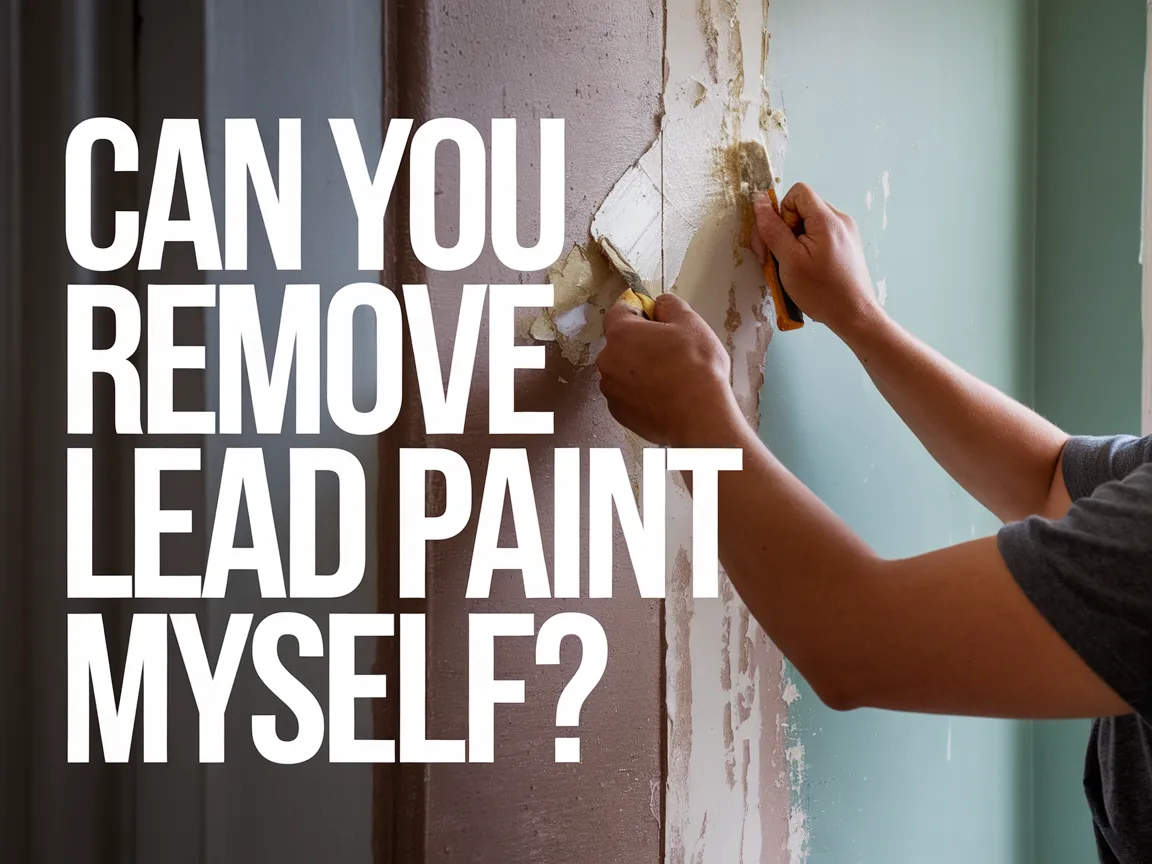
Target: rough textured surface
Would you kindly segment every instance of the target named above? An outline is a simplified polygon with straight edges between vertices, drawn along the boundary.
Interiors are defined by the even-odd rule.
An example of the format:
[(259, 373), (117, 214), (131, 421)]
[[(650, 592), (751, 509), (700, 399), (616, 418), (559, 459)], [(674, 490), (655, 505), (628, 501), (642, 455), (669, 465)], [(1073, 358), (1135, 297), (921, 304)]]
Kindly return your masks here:
[[(704, 0), (668, 3), (664, 123), (658, 147), (662, 198), (661, 285), (685, 297), (726, 343), (733, 358), (733, 388), (748, 419), (758, 425), (764, 354), (772, 334), (765, 312), (765, 280), (754, 258), (738, 246), (743, 202), (737, 193), (738, 176), (730, 162), (733, 145), (742, 138), (764, 139), (779, 157), (783, 137), (760, 125), (766, 98), (762, 85), (767, 63), (764, 6), (752, 0)], [(682, 488), (669, 504), (669, 559), (681, 562), (672, 575), (667, 618), (668, 662), (668, 707), (670, 718), (666, 856), (668, 861), (778, 861), (786, 851), (789, 799), (783, 743), (786, 708), (781, 698), (780, 658), (725, 580), (719, 600), (691, 600), (686, 579), (690, 550), (690, 500)]]
[[(556, 699), (575, 669), (578, 649), (565, 644), (560, 667), (535, 667), (532, 639), (507, 640), (497, 648), (497, 675), (526, 679), (526, 704), (497, 708), (495, 764), (433, 765), (427, 774), (427, 860), (437, 862), (656, 861), (661, 853), (660, 784), (663, 743), (661, 696), (663, 692), (659, 603), (641, 600), (625, 567), (618, 573), (622, 596), (606, 602), (524, 601), (521, 581), (510, 574), (497, 574), (491, 601), (464, 601), (473, 532), (471, 527), (460, 539), (431, 546), (429, 735), (464, 738), (467, 730), (466, 615), (469, 611), (534, 611), (538, 625), (553, 612), (579, 610), (596, 615), (609, 635), (609, 669), (581, 712), (582, 764), (557, 766), (553, 761)], [(487, 137), (490, 118), (506, 116), (519, 119), (521, 242), (533, 242), (539, 213), (537, 117), (566, 118), (568, 242), (586, 244), (589, 216), (620, 175), (654, 137), (661, 77), (662, 11), (658, 2), (574, 4), (486, 3), (442, 0), (429, 3), (430, 70), (428, 114), (466, 118)], [(555, 411), (556, 436), (538, 440), (491, 439), (486, 432), (486, 337), (482, 333), (470, 403), (472, 413), (465, 436), (427, 442), (461, 451), (473, 469), (478, 493), (491, 446), (529, 447), (546, 550), (551, 550), (551, 452), (554, 447), (621, 446), (625, 437), (606, 412), (592, 370), (578, 370), (557, 351), (550, 351), (548, 369), (522, 375), (517, 386), (517, 408)], [(431, 276), (435, 319), (445, 349), (454, 333), (462, 282), (544, 281), (542, 276), (509, 273), (489, 253), (466, 272)], [(453, 160), (443, 158), (444, 205), (440, 212), (441, 243), (453, 235)]]

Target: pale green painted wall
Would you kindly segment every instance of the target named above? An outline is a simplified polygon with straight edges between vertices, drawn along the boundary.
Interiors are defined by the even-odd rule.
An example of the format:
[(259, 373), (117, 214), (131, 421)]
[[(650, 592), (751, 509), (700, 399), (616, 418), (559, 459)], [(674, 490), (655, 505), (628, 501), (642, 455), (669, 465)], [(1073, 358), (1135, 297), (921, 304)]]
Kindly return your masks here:
[[(771, 5), (771, 77), (791, 128), (785, 183), (805, 180), (855, 217), (862, 227), (874, 280), (887, 279), (887, 308), (896, 319), (957, 361), (1016, 396), (1030, 398), (1032, 385), (1036, 9), (1032, 0), (867, 0), (777, 0)], [(798, 801), (806, 812), (811, 864), (1011, 864), (1033, 860), (1031, 725), (867, 711), (838, 716), (806, 689), (791, 713), (793, 738), (805, 747), (805, 775)], [(995, 531), (997, 522), (945, 476), (883, 401), (849, 352), (823, 327), (778, 337), (770, 347), (764, 396), (763, 437), (780, 457), (882, 554), (908, 556)], [(883, 227), (883, 174), (890, 171), (887, 231)]]
[[(888, 310), (909, 328), (967, 368), (1041, 410), (1073, 432), (1135, 431), (1138, 424), (1140, 131), (1145, 29), (1143, 0), (977, 0), (973, 2), (877, 0), (774, 0), (770, 15), (774, 98), (788, 113), (791, 135), (785, 180), (809, 182), (861, 223), (874, 280), (887, 279)], [(805, 768), (797, 800), (806, 814), (811, 864), (996, 864), (1082, 864), (1096, 860), (1080, 782), (1086, 724), (1031, 724), (864, 712), (837, 716), (805, 689), (791, 716), (793, 741), (805, 746)], [(996, 530), (998, 523), (947, 478), (883, 402), (849, 353), (822, 327), (778, 337), (769, 350), (762, 435), (776, 453), (883, 555), (909, 555)], [(883, 230), (883, 172), (891, 172), (887, 230)]]
[[(1144, 0), (1041, 0), (1039, 10), (1039, 71), (1036, 326), (1036, 407), (1068, 432), (1085, 434), (1138, 433), (1141, 343), (1139, 240), (1141, 195), (1142, 103), (1146, 37)], [(1045, 864), (1084, 864), (1097, 860), (1081, 781), (1089, 723), (1036, 723), (1034, 734), (1036, 860)]]

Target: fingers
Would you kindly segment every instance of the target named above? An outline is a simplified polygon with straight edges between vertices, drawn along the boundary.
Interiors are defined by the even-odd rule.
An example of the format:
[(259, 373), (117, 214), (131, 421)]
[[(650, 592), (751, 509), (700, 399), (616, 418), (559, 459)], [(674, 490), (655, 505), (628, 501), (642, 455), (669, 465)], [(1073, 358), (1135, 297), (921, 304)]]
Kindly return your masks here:
[(617, 302), (606, 312), (603, 321), (603, 331), (606, 337), (611, 338), (613, 332), (635, 323), (644, 321), (642, 313), (636, 308), (626, 303)]
[(825, 201), (825, 204), (831, 212), (841, 219), (845, 224), (852, 228), (854, 228), (856, 224), (852, 216), (845, 212), (840, 210), (830, 203)]
[(768, 259), (767, 249), (758, 229), (751, 232), (750, 245), (753, 253), (762, 266), (766, 264)]
[(819, 195), (806, 184), (797, 182), (788, 192), (781, 204), (781, 208), (785, 216), (785, 220), (797, 217), (802, 221), (830, 212), (830, 208)]
[[(775, 254), (777, 258), (788, 258), (793, 252), (797, 243), (794, 233), (776, 211), (767, 195), (760, 194), (752, 201), (756, 222), (756, 232), (766, 251)], [(762, 262), (766, 261), (767, 254), (760, 257)]]
[(655, 320), (661, 323), (672, 324), (696, 317), (696, 313), (691, 308), (688, 303), (675, 294), (669, 293), (659, 294), (655, 299)]
[(688, 304), (677, 295), (670, 293), (665, 293), (654, 297), (654, 321), (649, 321), (634, 307), (617, 301), (606, 313), (603, 320), (603, 332), (609, 340), (629, 328), (652, 326), (653, 322), (667, 324), (686, 323), (698, 317)]

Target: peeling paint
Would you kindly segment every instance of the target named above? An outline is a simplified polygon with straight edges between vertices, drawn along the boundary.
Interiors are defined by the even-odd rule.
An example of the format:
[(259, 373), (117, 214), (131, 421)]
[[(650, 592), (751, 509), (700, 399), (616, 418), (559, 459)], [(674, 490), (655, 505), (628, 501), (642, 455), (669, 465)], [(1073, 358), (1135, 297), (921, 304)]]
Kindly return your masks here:
[(807, 826), (807, 817), (805, 811), (800, 806), (793, 806), (790, 810), (788, 824), (787, 850), (788, 854), (788, 864), (803, 864), (809, 859), (809, 844), (810, 838)]
[(793, 792), (799, 792), (802, 787), (804, 777), (805, 761), (805, 749), (803, 744), (796, 744), (785, 750), (785, 757), (787, 761), (790, 773), (790, 781)]
[[(667, 0), (662, 107), (658, 137), (612, 188), (589, 225), (593, 243), (575, 247), (547, 273), (556, 293), (556, 304), (533, 321), (531, 336), (556, 343), (566, 359), (578, 366), (591, 362), (602, 341), (601, 317), (623, 286), (597, 247), (609, 242), (652, 295), (671, 290), (686, 299), (720, 337), (732, 356), (732, 386), (741, 409), (753, 426), (759, 424), (764, 355), (773, 333), (762, 269), (746, 250), (751, 211), (738, 189), (732, 156), (740, 139), (762, 140), (777, 171), (782, 162), (788, 127), (784, 113), (767, 101), (767, 0)], [(793, 842), (790, 776), (803, 776), (802, 749), (785, 752), (787, 708), (800, 693), (785, 677), (781, 658), (723, 576), (720, 599), (691, 598), (691, 497), (680, 482), (669, 489), (667, 551), (671, 566), (666, 612), (667, 781), (663, 815), (666, 861), (781, 861)], [(638, 466), (644, 443), (629, 435), (625, 458), (631, 469)], [(760, 33), (760, 52), (745, 52), (742, 33)]]
[(882, 230), (886, 231), (889, 223), (888, 216), (888, 205), (891, 195), (890, 172), (884, 171), (881, 179), (883, 195), (883, 205)]
[(882, 277), (876, 284), (876, 296), (878, 301), (881, 306), (885, 306), (887, 301), (888, 293), (887, 279)]
[(626, 286), (622, 278), (608, 262), (598, 248), (591, 244), (587, 247), (574, 244), (567, 256), (546, 270), (546, 279), (554, 288), (554, 305), (529, 321), (527, 335), (539, 342), (557, 342), (562, 356), (575, 367), (587, 366), (594, 360), (603, 336), (602, 317)]

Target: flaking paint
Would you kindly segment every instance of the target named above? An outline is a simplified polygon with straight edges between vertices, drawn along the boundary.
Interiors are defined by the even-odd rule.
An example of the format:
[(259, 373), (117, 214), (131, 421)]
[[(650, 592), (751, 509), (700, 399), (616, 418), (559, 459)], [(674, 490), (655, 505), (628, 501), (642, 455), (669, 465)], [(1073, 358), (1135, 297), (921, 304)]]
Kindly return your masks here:
[[(737, 239), (747, 234), (747, 203), (738, 193), (732, 157), (734, 144), (745, 138), (761, 139), (769, 147), (775, 167), (781, 163), (787, 126), (782, 113), (766, 103), (765, 91), (767, 51), (766, 6), (759, 0), (671, 0), (666, 6), (664, 111), (659, 136), (616, 185), (593, 219), (592, 236), (609, 238), (654, 292), (673, 291), (686, 299), (714, 329), (732, 355), (732, 385), (743, 413), (758, 425), (764, 354), (772, 335), (762, 270)], [(719, 599), (701, 600), (690, 598), (691, 499), (682, 486), (673, 488), (668, 506), (668, 555), (673, 564), (666, 611), (668, 744), (665, 819), (668, 862), (722, 861), (749, 862), (780, 861), (791, 847), (804, 848), (790, 825), (804, 826), (803, 814), (790, 806), (791, 776), (802, 776), (802, 749), (783, 750), (787, 731), (783, 663), (725, 578)], [(745, 52), (743, 33), (760, 33), (760, 52)]]

